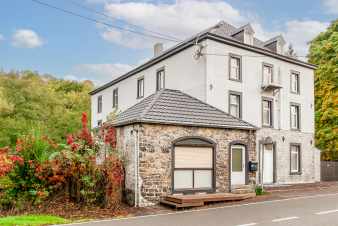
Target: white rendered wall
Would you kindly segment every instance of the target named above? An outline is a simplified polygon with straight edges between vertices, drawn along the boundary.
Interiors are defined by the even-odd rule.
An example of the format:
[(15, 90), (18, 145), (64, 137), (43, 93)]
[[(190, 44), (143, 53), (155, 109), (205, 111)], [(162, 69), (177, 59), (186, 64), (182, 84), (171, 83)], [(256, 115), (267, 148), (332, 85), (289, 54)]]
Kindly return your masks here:
[[(198, 60), (193, 59), (194, 47), (190, 47), (173, 56), (172, 56), (157, 64), (114, 85), (91, 96), (92, 124), (93, 128), (97, 126), (98, 119), (105, 121), (108, 114), (113, 111), (112, 104), (112, 97), (113, 89), (118, 88), (118, 110), (123, 111), (135, 104), (143, 99), (137, 99), (137, 79), (144, 76), (144, 98), (156, 92), (156, 71), (160, 68), (165, 67), (165, 88), (180, 90), (201, 100), (205, 101), (205, 58), (201, 58)], [(102, 95), (103, 108), (100, 114), (97, 113), (97, 96)]]
[[(208, 103), (228, 112), (228, 95), (229, 91), (242, 92), (242, 119), (251, 123), (258, 127), (261, 127), (261, 109), (262, 97), (274, 97), (272, 92), (262, 92), (261, 88), (262, 78), (262, 62), (273, 64), (274, 76), (278, 77), (283, 88), (281, 90), (281, 104), (280, 127), (278, 122), (279, 120), (277, 109), (279, 104), (275, 98), (273, 111), (274, 123), (274, 128), (286, 130), (290, 130), (290, 102), (294, 102), (301, 105), (301, 132), (314, 133), (314, 74), (313, 70), (273, 58), (261, 55), (263, 57), (249, 57), (245, 55), (259, 56), (259, 54), (213, 41), (208, 40), (207, 45), (207, 53), (212, 54), (217, 54), (226, 55), (230, 53), (236, 54), (242, 56), (242, 82), (238, 82), (229, 80), (229, 56), (223, 56), (207, 55), (206, 61), (207, 79), (207, 95), (206, 99)], [(290, 93), (290, 73), (291, 69), (300, 72), (300, 95)]]

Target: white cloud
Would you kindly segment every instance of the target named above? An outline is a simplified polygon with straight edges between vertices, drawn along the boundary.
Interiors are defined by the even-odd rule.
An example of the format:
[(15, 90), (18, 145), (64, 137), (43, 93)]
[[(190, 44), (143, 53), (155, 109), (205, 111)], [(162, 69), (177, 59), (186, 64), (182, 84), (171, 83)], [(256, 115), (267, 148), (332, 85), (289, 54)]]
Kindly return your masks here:
[(34, 48), (42, 46), (44, 42), (43, 41), (35, 31), (27, 29), (20, 29), (15, 31), (12, 38), (12, 42), (13, 46), (23, 48)]
[(338, 14), (338, 0), (323, 0), (324, 5), (326, 8), (328, 13), (334, 14)]
[(66, 79), (71, 80), (89, 80), (93, 81), (96, 85), (101, 85), (118, 77), (130, 70), (132, 69), (132, 66), (127, 64), (116, 63), (114, 64), (84, 64), (76, 65), (72, 68), (71, 73), (63, 77)]
[[(171, 3), (159, 3), (139, 1), (135, 2), (131, 1), (126, 2), (122, 1), (110, 1), (105, 3), (104, 6), (106, 13), (127, 23), (136, 25), (145, 29), (154, 31), (183, 39), (184, 39), (223, 20), (235, 26), (241, 26), (249, 22), (251, 23), (255, 31), (255, 36), (263, 41), (267, 40), (282, 33), (288, 43), (292, 43), (298, 55), (307, 55), (308, 42), (327, 27), (327, 23), (313, 20), (291, 20), (279, 24), (277, 29), (272, 28), (268, 29), (264, 26), (260, 17), (252, 12), (247, 12), (241, 11), (231, 6), (230, 4), (220, 0), (214, 0), (210, 1), (204, 0), (178, 0)], [(164, 42), (167, 47), (174, 43), (169, 43), (162, 40), (156, 40), (152, 38), (147, 38), (128, 32), (112, 29), (105, 28), (100, 25), (99, 29), (104, 40), (130, 48), (135, 48), (139, 49), (152, 47), (155, 42)], [(322, 0), (328, 2), (338, 2), (338, 0)], [(93, 1), (103, 1), (101, 0), (90, 0)], [(130, 28), (134, 29), (134, 27), (125, 27)]]
[[(239, 11), (226, 2), (222, 1), (181, 0), (171, 4), (159, 3), (161, 4), (156, 4), (148, 2), (135, 2), (113, 3), (105, 4), (105, 12), (113, 17), (121, 19), (127, 22), (141, 27), (147, 30), (151, 30), (156, 32), (165, 34), (182, 39), (186, 38), (223, 20), (235, 25), (240, 25), (248, 21), (246, 18), (241, 15)], [(149, 48), (156, 41), (152, 38), (147, 38), (134, 34), (117, 30), (106, 29), (102, 32), (102, 36), (105, 40), (132, 48)], [(164, 42), (164, 40), (156, 40)]]
[(297, 53), (297, 55), (303, 56), (307, 54), (308, 52), (308, 43), (314, 38), (321, 32), (325, 30), (329, 24), (327, 23), (311, 20), (304, 21), (296, 20), (291, 20), (293, 21), (289, 21), (286, 23), (286, 27), (285, 36), (287, 41), (293, 44), (293, 46)]

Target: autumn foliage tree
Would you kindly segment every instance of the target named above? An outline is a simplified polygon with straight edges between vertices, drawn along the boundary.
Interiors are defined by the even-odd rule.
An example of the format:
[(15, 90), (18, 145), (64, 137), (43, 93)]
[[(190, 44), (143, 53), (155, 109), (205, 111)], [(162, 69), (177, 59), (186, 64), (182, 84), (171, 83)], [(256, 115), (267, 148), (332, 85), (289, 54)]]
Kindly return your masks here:
[(326, 31), (318, 35), (310, 44), (309, 62), (310, 62), (319, 66), (315, 72), (315, 115), (316, 131), (315, 135), (317, 147), (322, 150), (322, 159), (327, 160), (338, 160), (338, 20), (334, 20)]

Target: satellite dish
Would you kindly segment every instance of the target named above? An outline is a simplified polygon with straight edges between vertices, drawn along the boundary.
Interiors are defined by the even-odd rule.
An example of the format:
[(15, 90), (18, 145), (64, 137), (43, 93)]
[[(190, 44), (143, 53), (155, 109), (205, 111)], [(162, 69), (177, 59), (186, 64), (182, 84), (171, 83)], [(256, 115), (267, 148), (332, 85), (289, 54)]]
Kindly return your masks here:
[(195, 50), (193, 56), (194, 59), (197, 60), (203, 55), (202, 53), (203, 45), (201, 44), (196, 44), (195, 46)]

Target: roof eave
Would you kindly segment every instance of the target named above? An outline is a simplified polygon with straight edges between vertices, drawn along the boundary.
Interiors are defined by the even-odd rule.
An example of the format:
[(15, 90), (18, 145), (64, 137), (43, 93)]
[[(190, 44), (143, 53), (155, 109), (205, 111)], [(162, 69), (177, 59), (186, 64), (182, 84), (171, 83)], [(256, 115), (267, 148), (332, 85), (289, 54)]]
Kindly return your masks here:
[[(198, 39), (199, 38), (198, 42), (202, 42), (206, 39), (210, 39), (216, 41), (226, 44), (232, 45), (239, 48), (243, 48), (255, 52), (285, 61), (299, 65), (305, 67), (316, 70), (317, 66), (303, 61), (292, 58), (287, 56), (272, 52), (268, 50), (255, 46), (249, 45), (233, 39), (217, 35), (209, 32), (204, 33), (199, 35)], [(191, 41), (196, 39), (196, 37), (193, 37), (184, 42), (181, 43), (171, 49), (167, 50), (162, 54), (157, 57), (153, 58), (147, 62), (141, 65), (121, 76), (91, 91), (89, 94), (93, 95), (121, 81), (137, 73), (142, 71), (159, 62), (170, 57), (183, 50), (195, 44)]]
[(237, 126), (239, 127), (234, 126), (214, 125), (199, 124), (187, 123), (166, 122), (160, 121), (162, 122), (157, 121), (145, 120), (137, 119), (139, 120), (132, 120), (114, 124), (115, 123), (111, 124), (112, 126), (119, 127), (126, 126), (139, 123), (150, 124), (168, 125), (183, 126), (197, 127), (210, 128), (227, 129), (231, 129), (246, 130), (255, 131), (259, 129), (260, 128), (250, 125), (250, 127), (243, 127)]
[(312, 69), (316, 69), (317, 67), (316, 65), (309, 63), (296, 59), (280, 54), (272, 52), (263, 48), (246, 44), (226, 37), (220, 36), (216, 34), (210, 33), (206, 33), (206, 38), (216, 41), (223, 42), (221, 43), (232, 45), (236, 47), (242, 48), (258, 53), (265, 55), (285, 61), (299, 65), (305, 67)]

